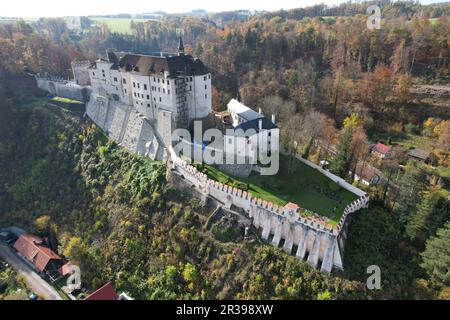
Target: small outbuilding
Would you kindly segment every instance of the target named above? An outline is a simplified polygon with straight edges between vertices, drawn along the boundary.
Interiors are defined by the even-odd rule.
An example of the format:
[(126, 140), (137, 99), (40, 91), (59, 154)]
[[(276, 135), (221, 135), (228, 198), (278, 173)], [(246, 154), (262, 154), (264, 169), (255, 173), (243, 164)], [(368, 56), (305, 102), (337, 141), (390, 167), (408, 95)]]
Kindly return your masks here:
[(111, 283), (108, 283), (98, 289), (87, 297), (86, 296), (85, 300), (118, 300), (119, 296), (117, 292)]
[(430, 152), (425, 150), (419, 149), (413, 149), (408, 152), (408, 155), (409, 157), (419, 161), (426, 162), (429, 160)]
[(57, 273), (59, 272), (59, 269), (63, 262), (62, 258), (46, 246), (44, 239), (30, 234), (22, 234), (15, 243), (14, 247), (23, 257), (34, 265), (39, 270), (48, 274)]
[(389, 157), (391, 149), (390, 147), (382, 143), (378, 142), (372, 148), (371, 153), (381, 159)]

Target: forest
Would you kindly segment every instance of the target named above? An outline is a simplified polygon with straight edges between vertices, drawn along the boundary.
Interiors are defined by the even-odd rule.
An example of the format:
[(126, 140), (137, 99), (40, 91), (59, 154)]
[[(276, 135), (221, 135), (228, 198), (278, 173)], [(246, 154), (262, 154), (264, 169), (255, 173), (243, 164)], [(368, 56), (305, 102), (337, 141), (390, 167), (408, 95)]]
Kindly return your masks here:
[[(331, 8), (321, 6), (260, 14), (236, 20), (232, 13), (214, 14), (203, 17), (184, 15), (166, 15), (160, 21), (131, 22), (132, 34), (109, 32), (107, 25), (92, 24), (89, 18), (83, 18), (83, 31), (70, 32), (63, 19), (43, 18), (35, 22), (18, 21), (0, 24), (0, 211), (0, 225), (16, 223), (49, 237), (55, 249), (82, 265), (87, 288), (94, 289), (109, 281), (140, 299), (169, 299), (254, 298), (258, 299), (449, 298), (449, 269), (450, 109), (448, 86), (450, 75), (449, 60), (450, 8), (448, 4), (422, 5), (412, 2), (381, 1), (382, 23), (380, 30), (368, 30), (365, 10), (372, 2), (347, 3)], [(44, 72), (70, 78), (70, 62), (74, 60), (95, 60), (108, 49), (144, 53), (175, 50), (181, 29), (187, 52), (202, 59), (211, 71), (213, 79), (213, 109), (224, 110), (229, 99), (237, 97), (247, 105), (262, 108), (265, 114), (274, 114), (281, 129), (281, 143), (288, 152), (301, 154), (312, 161), (329, 160), (331, 171), (356, 184), (356, 168), (361, 163), (376, 167), (385, 177), (384, 183), (366, 187), (372, 199), (370, 208), (357, 214), (351, 224), (344, 262), (345, 271), (327, 276), (257, 239), (248, 242), (220, 237), (201, 227), (211, 212), (188, 194), (177, 192), (163, 164), (129, 154), (109, 140), (93, 125), (76, 112), (71, 113), (46, 106), (46, 98), (27, 87), (23, 71)], [(379, 265), (384, 272), (381, 291), (365, 290), (366, 267), (373, 264)], [(395, 158), (380, 160), (370, 154), (370, 145), (379, 141), (392, 148)], [(430, 153), (429, 163), (408, 160), (407, 151), (421, 147)]]

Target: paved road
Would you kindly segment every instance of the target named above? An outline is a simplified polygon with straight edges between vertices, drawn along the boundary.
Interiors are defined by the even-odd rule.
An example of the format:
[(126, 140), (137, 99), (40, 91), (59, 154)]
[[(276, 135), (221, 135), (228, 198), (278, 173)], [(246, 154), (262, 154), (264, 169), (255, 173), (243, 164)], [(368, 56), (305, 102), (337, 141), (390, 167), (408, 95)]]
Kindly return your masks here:
[(29, 266), (8, 247), (0, 242), (0, 257), (7, 261), (12, 268), (16, 270), (16, 272), (24, 277), (27, 283), (37, 295), (47, 300), (62, 300), (62, 299), (56, 290), (52, 287), (44, 280)]

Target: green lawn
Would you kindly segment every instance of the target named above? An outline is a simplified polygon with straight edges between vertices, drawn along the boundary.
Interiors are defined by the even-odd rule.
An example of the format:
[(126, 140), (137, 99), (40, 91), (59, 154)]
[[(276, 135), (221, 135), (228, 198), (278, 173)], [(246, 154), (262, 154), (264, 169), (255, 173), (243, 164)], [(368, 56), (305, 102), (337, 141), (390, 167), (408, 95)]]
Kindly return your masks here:
[(105, 23), (108, 27), (111, 32), (115, 32), (125, 34), (131, 34), (131, 21), (138, 22), (145, 22), (150, 20), (152, 19), (142, 19), (122, 18), (92, 18), (92, 20), (96, 23), (101, 24)]
[(73, 100), (68, 98), (60, 97), (56, 96), (51, 99), (51, 101), (59, 102), (67, 104), (78, 104), (83, 105), (84, 103), (80, 101), (77, 100)]
[[(273, 176), (263, 176), (258, 173), (253, 172), (248, 178), (241, 178), (231, 177), (214, 167), (207, 165), (199, 166), (211, 179), (237, 187), (251, 192), (253, 196), (272, 202), (282, 207), (289, 202), (294, 202), (304, 209), (309, 210), (329, 218), (332, 225), (336, 225), (341, 216), (346, 205), (358, 198), (356, 195), (340, 187), (336, 192), (331, 189), (337, 187), (333, 182), (319, 172), (296, 159), (292, 158), (291, 170), (288, 171), (288, 162), (290, 158), (284, 156), (280, 156), (280, 169), (278, 174)], [(333, 210), (337, 205), (337, 209), (333, 212)]]

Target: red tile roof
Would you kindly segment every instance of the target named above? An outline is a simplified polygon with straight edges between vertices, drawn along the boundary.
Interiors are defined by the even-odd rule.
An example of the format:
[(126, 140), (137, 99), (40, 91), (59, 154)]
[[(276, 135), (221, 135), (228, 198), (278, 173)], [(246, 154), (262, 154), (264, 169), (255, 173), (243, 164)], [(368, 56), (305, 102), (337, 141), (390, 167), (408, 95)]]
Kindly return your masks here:
[(52, 260), (61, 260), (62, 258), (50, 249), (44, 245), (44, 241), (42, 238), (29, 234), (21, 235), (14, 245), (14, 248), (27, 259), (35, 265), (39, 270), (44, 271), (48, 263)]
[(377, 143), (373, 148), (373, 151), (377, 152), (384, 155), (389, 152), (391, 148), (390, 147), (386, 145), (381, 143)]
[(98, 289), (86, 298), (85, 300), (118, 300), (119, 296), (114, 288), (111, 283), (107, 283), (102, 287)]
[(299, 206), (297, 204), (290, 202), (286, 204), (285, 207), (286, 208), (292, 209), (294, 210), (298, 210), (299, 208)]

